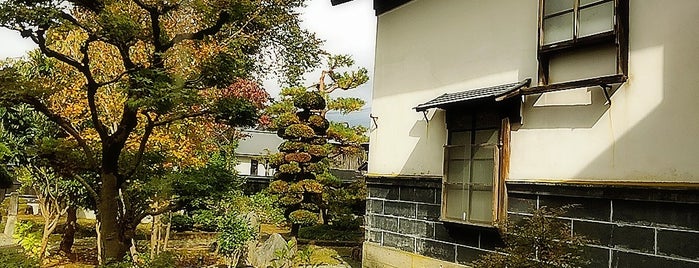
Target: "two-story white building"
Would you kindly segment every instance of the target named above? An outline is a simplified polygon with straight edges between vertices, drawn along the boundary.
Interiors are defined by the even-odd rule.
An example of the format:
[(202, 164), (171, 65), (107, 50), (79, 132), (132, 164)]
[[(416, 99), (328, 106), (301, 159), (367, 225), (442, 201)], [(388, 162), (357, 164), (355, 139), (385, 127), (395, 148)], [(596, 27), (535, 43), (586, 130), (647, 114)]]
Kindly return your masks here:
[[(378, 24), (372, 113), (378, 126), (371, 131), (368, 175), (367, 234), (364, 250), (364, 267), (447, 267), (464, 265), (502, 244), (497, 226), (506, 220), (530, 216), (533, 209), (576, 204), (563, 218), (575, 232), (594, 240), (586, 249), (594, 267), (699, 267), (699, 119), (694, 118), (699, 112), (699, 0), (374, 0)], [(333, 0), (334, 5), (348, 0)]]

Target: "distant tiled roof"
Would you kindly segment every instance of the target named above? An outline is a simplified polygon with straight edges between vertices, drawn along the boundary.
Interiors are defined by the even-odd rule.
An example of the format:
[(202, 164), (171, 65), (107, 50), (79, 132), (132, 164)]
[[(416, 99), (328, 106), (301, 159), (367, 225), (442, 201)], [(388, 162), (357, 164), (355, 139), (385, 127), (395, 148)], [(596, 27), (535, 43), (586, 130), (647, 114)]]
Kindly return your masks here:
[(257, 156), (264, 155), (268, 153), (274, 153), (278, 152), (278, 146), (284, 141), (277, 136), (276, 132), (271, 132), (251, 130), (246, 130), (242, 133), (249, 135), (249, 136), (239, 141), (238, 147), (236, 149), (236, 155)]
[(526, 79), (519, 82), (507, 84), (484, 88), (474, 89), (453, 93), (446, 93), (436, 98), (415, 107), (415, 111), (424, 111), (431, 108), (442, 107), (448, 105), (466, 102), (468, 101), (489, 98), (495, 98), (517, 90), (530, 84), (531, 79)]

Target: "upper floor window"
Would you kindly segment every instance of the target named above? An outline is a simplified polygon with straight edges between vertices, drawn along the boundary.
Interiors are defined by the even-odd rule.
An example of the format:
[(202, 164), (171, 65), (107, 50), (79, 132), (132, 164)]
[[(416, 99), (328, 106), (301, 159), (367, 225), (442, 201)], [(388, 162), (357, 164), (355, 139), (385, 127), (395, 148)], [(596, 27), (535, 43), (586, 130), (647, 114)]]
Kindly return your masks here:
[(551, 46), (557, 44), (565, 44), (569, 45), (574, 44), (583, 39), (595, 36), (613, 36), (616, 24), (615, 15), (615, 0), (544, 0), (542, 20), (543, 31), (540, 43), (543, 47)]
[(628, 0), (540, 0), (538, 56), (539, 62), (539, 85), (545, 85), (578, 80), (587, 80), (602, 77), (616, 77), (622, 80), (627, 73), (628, 51)]

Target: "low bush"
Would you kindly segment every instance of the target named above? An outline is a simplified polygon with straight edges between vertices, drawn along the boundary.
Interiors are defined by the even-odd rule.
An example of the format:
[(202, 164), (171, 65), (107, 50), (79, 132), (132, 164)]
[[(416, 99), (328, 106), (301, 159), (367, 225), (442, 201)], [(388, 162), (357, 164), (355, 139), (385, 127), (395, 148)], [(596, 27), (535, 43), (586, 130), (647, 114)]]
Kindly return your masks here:
[(4, 247), (0, 249), (0, 265), (3, 267), (29, 268), (40, 267), (37, 259), (24, 253), (23, 249), (16, 247)]
[(337, 229), (330, 225), (316, 225), (314, 226), (302, 227), (299, 231), (299, 238), (314, 240), (337, 241), (361, 241), (363, 235), (362, 231), (358, 229), (353, 231), (345, 230), (341, 230)]
[(175, 231), (189, 231), (193, 230), (194, 226), (194, 222), (193, 218), (188, 215), (184, 214), (174, 214), (172, 215), (171, 224), (171, 229)]
[(219, 220), (219, 215), (215, 212), (211, 210), (198, 210), (193, 212), (192, 218), (194, 227), (195, 228), (202, 231), (212, 232), (217, 231), (217, 224)]

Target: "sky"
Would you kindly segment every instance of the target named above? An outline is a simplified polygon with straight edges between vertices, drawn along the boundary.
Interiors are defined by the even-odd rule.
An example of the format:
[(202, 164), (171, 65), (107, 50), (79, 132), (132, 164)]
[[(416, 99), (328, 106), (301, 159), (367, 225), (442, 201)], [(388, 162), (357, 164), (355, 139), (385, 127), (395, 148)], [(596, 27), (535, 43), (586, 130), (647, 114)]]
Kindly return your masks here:
[[(360, 125), (369, 126), (369, 118), (371, 106), (371, 95), (374, 59), (376, 21), (372, 4), (372, 0), (356, 0), (333, 7), (330, 0), (310, 0), (302, 12), (303, 27), (316, 33), (319, 38), (325, 40), (325, 49), (332, 54), (350, 54), (355, 60), (356, 66), (368, 68), (370, 79), (367, 84), (347, 92), (334, 92), (332, 96), (353, 97), (364, 99), (367, 103), (361, 111), (346, 115), (340, 115), (331, 111), (327, 115), (329, 120), (346, 121), (352, 125)], [(20, 57), (36, 47), (29, 39), (22, 38), (19, 33), (0, 27), (0, 59)], [(273, 81), (264, 82), (264, 87), (272, 96), (276, 96), (280, 89)], [(319, 78), (319, 73), (313, 73), (306, 76), (310, 86)]]

